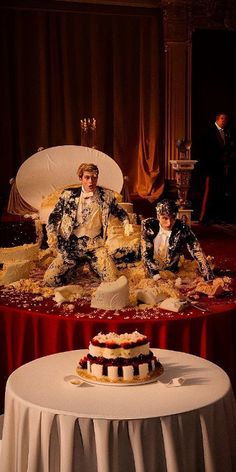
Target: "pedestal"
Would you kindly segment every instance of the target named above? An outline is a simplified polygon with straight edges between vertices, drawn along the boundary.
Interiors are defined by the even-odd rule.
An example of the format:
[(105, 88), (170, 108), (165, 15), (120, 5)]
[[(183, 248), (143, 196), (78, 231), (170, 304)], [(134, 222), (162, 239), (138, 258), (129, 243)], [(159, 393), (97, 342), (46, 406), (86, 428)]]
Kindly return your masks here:
[(191, 218), (193, 210), (191, 209), (184, 208), (180, 208), (178, 211), (177, 218), (178, 218), (182, 221), (190, 226), (191, 226)]
[(190, 203), (187, 199), (188, 192), (190, 185), (191, 173), (197, 161), (189, 159), (180, 159), (176, 160), (169, 161), (175, 171), (176, 186), (178, 193), (178, 198), (177, 203), (179, 207), (178, 214), (178, 218), (183, 221), (187, 224), (191, 226), (191, 214), (193, 210), (190, 207)]

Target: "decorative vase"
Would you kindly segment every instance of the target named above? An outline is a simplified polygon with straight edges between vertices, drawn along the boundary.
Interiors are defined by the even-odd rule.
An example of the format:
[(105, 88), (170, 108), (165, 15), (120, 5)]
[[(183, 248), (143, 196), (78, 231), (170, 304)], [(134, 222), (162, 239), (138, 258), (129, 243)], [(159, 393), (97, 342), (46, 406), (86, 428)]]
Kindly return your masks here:
[(175, 171), (175, 177), (176, 185), (178, 196), (177, 203), (179, 207), (179, 212), (178, 217), (188, 224), (191, 224), (191, 212), (194, 211), (190, 208), (192, 203), (188, 200), (188, 192), (190, 187), (191, 173), (195, 165), (198, 161), (190, 159), (191, 141), (186, 141), (182, 139), (177, 141), (178, 155), (178, 159), (169, 161)]

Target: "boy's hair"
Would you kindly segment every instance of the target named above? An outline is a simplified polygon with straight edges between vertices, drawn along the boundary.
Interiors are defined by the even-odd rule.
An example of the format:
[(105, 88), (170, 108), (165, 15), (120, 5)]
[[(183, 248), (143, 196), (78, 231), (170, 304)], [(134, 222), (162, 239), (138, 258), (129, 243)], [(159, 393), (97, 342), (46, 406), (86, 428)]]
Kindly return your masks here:
[(99, 173), (99, 170), (97, 166), (95, 164), (91, 163), (81, 163), (77, 171), (77, 174), (81, 180), (82, 176), (83, 177), (84, 172), (89, 172), (94, 173), (97, 177)]
[(156, 208), (157, 216), (165, 215), (171, 217), (176, 217), (178, 211), (178, 207), (174, 201), (173, 200), (163, 199), (163, 200), (157, 203)]

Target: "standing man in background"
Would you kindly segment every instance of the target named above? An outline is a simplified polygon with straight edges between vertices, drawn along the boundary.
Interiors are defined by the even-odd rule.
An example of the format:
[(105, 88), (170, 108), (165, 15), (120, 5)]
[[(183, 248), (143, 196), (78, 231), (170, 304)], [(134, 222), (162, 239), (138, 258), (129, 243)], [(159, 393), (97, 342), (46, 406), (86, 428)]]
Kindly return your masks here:
[(234, 186), (235, 188), (236, 149), (235, 140), (228, 125), (228, 114), (221, 112), (216, 115), (216, 119), (214, 124), (210, 126), (202, 140), (200, 150), (199, 163), (204, 176), (205, 182), (204, 192), (202, 202), (199, 219), (202, 224), (219, 223), (226, 219), (231, 212), (229, 207), (232, 207), (235, 193)]

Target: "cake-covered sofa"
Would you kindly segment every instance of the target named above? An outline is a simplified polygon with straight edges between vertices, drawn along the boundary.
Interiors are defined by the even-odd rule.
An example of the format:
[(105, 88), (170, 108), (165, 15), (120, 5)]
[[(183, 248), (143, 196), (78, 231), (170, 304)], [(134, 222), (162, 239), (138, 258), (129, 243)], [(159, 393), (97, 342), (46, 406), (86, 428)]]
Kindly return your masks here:
[(7, 284), (29, 276), (33, 266), (31, 262), (36, 261), (40, 254), (40, 248), (47, 248), (47, 242), (45, 228), (49, 215), (54, 207), (61, 193), (65, 188), (80, 185), (76, 170), (82, 162), (93, 163), (97, 165), (99, 169), (98, 185), (113, 190), (119, 203), (130, 214), (130, 219), (133, 224), (134, 232), (128, 236), (124, 235), (123, 227), (117, 219), (111, 217), (109, 222), (108, 237), (106, 243), (109, 254), (113, 257), (118, 266), (125, 263), (137, 261), (140, 257), (140, 225), (137, 224), (136, 217), (133, 212), (133, 205), (129, 202), (124, 202), (121, 194), (124, 182), (123, 174), (119, 166), (112, 158), (100, 151), (85, 146), (65, 145), (44, 149), (36, 153), (24, 161), (17, 173), (16, 177), (13, 181), (8, 207), (8, 212), (20, 215), (34, 222), (36, 229), (37, 238), (26, 244), (23, 239), (19, 246), (19, 239), (14, 247), (0, 247), (0, 285)]

